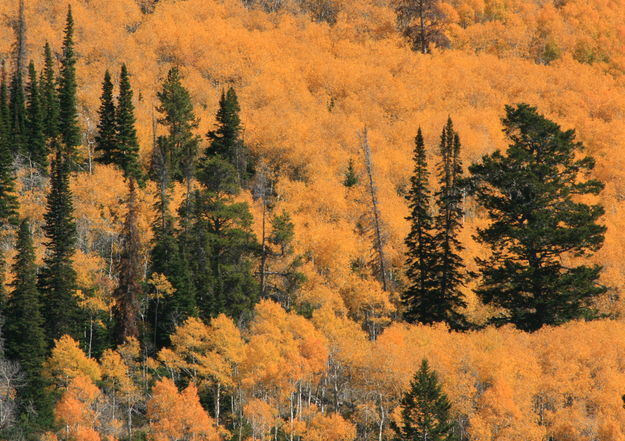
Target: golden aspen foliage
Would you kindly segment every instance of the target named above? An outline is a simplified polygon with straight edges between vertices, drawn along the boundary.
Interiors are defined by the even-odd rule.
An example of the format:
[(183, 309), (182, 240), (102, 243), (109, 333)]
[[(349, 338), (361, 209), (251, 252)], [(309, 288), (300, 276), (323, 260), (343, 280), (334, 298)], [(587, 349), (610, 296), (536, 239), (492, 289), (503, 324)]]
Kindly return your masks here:
[(196, 388), (192, 383), (180, 393), (172, 380), (165, 378), (156, 383), (152, 391), (152, 396), (147, 405), (147, 414), (150, 421), (148, 438), (152, 441), (169, 441), (173, 439), (192, 439), (198, 441), (216, 441), (220, 439), (219, 434), (214, 426), (213, 420), (201, 406)]
[[(58, 432), (59, 440), (70, 441), (115, 441), (113, 437), (108, 435), (104, 436), (100, 432), (103, 423), (100, 419), (103, 404), (101, 391), (94, 385), (90, 378), (83, 376), (78, 376), (72, 379), (57, 404), (54, 411), (55, 419), (64, 428)], [(109, 422), (103, 432), (110, 430), (114, 425)]]
[(93, 381), (97, 381), (101, 379), (101, 370), (99, 364), (95, 359), (87, 357), (77, 342), (69, 336), (66, 335), (55, 341), (49, 359), (45, 362), (44, 371), (46, 375), (56, 387), (62, 388), (66, 388), (75, 377), (85, 377)]

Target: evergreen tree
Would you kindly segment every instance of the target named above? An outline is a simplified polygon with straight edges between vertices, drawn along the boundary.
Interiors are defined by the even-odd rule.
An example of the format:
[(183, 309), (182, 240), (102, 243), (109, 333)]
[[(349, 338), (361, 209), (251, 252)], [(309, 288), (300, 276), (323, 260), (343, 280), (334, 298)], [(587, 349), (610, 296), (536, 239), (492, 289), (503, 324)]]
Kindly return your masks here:
[(447, 397), (441, 387), (436, 372), (430, 370), (428, 362), (425, 358), (410, 384), (410, 390), (404, 393), (401, 402), (401, 421), (399, 425), (392, 423), (396, 441), (455, 441), (459, 439), (454, 432), (453, 424), (450, 420), (449, 412), (451, 407)]
[(179, 243), (173, 223), (173, 218), (167, 206), (161, 211), (162, 215), (158, 217), (153, 228), (154, 234), (153, 245), (150, 255), (150, 274), (164, 274), (175, 290), (171, 296), (152, 302), (150, 306), (149, 317), (154, 337), (154, 344), (157, 349), (169, 344), (169, 335), (174, 332), (176, 327), (182, 324), (188, 317), (197, 315), (197, 306), (191, 264), (180, 250)]
[(599, 205), (590, 205), (580, 201), (579, 197), (599, 194), (603, 188), (603, 183), (585, 176), (594, 169), (595, 161), (591, 156), (582, 156), (583, 145), (575, 140), (575, 130), (562, 131), (558, 125), (538, 113), (537, 109), (526, 104), (506, 106), (506, 116), (503, 120), (504, 131), (510, 142), (505, 154), (498, 150), (470, 166), (471, 189), (477, 201), (488, 213), (490, 225), (478, 230), (477, 240), (491, 249), (490, 257), (477, 260), (481, 273), (481, 283), (476, 292), (484, 303), (503, 308), (505, 313), (495, 319), (496, 323), (512, 323), (522, 330), (533, 331), (545, 325), (558, 325), (569, 320), (592, 317), (594, 313), (591, 304), (592, 299), (607, 290), (597, 282), (601, 269), (600, 265), (576, 265), (565, 256), (586, 256), (602, 247), (606, 228), (598, 223), (605, 210)]
[(348, 166), (345, 172), (344, 176), (343, 185), (348, 188), (354, 187), (358, 184), (359, 180), (358, 176), (355, 170), (354, 163), (353, 159), (350, 158), (348, 162)]
[(10, 147), (14, 155), (25, 153), (26, 133), (26, 120), (25, 99), (23, 85), (22, 72), (18, 70), (14, 74), (11, 83), (11, 90), (9, 106), (10, 108)]
[(78, 159), (76, 147), (80, 145), (80, 131), (78, 125), (78, 117), (76, 91), (77, 87), (75, 66), (76, 62), (73, 37), (74, 35), (74, 22), (70, 5), (68, 7), (63, 45), (63, 56), (61, 62), (59, 85), (59, 128), (63, 143), (69, 153), (72, 168), (75, 168)]
[[(10, 136), (8, 132), (9, 128), (5, 125), (0, 125), (0, 227), (4, 227), (9, 224), (17, 224), (17, 214), (19, 206), (17, 195), (15, 191), (15, 175), (13, 167), (13, 160), (10, 149)], [(2, 105), (0, 96), (0, 106)]]
[(44, 315), (48, 337), (48, 344), (52, 346), (53, 340), (67, 333), (77, 339), (79, 311), (75, 295), (76, 279), (72, 258), (75, 252), (76, 236), (76, 227), (73, 215), (72, 195), (69, 186), (70, 161), (68, 152), (57, 138), (53, 143), (55, 157), (51, 165), (51, 188), (47, 198), (44, 229), (46, 240), (46, 254), (44, 258), (44, 266), (39, 275), (39, 288), (44, 300)]
[(114, 310), (116, 322), (115, 337), (117, 343), (122, 344), (129, 337), (139, 338), (138, 322), (139, 312), (139, 301), (142, 291), (142, 276), (143, 272), (141, 254), (141, 246), (137, 221), (136, 193), (134, 179), (130, 177), (129, 182), (128, 211), (123, 232), (123, 246), (119, 264), (119, 283), (114, 295), (116, 300)]
[(193, 272), (196, 278), (198, 304), (204, 318), (213, 317), (221, 313), (237, 318), (252, 309), (258, 297), (258, 288), (253, 276), (251, 259), (258, 251), (259, 247), (251, 230), (252, 217), (247, 204), (235, 202), (233, 198), (240, 191), (236, 169), (229, 163), (219, 157), (205, 159), (198, 177), (202, 187), (195, 195), (192, 217), (193, 223), (190, 236), (193, 240)]
[(23, 220), (20, 225), (16, 246), (17, 255), (13, 268), (14, 280), (11, 285), (12, 291), (6, 310), (6, 324), (4, 328), (7, 358), (18, 361), (26, 376), (26, 385), (21, 391), (21, 397), (37, 405), (42, 393), (41, 369), (46, 356), (46, 344), (43, 318), (42, 318), (40, 294), (37, 287), (37, 268), (35, 262), (35, 255), (30, 227), (28, 220)]
[(238, 174), (240, 186), (245, 186), (252, 173), (252, 164), (250, 160), (248, 150), (242, 139), (242, 129), (239, 115), (240, 109), (238, 98), (234, 89), (231, 87), (226, 91), (222, 91), (216, 118), (217, 125), (216, 129), (208, 132), (207, 137), (210, 143), (209, 147), (205, 152), (206, 157), (218, 156), (230, 162), (235, 168)]
[(40, 94), (36, 71), (32, 61), (29, 65), (29, 83), (27, 89), (28, 94), (27, 107), (27, 151), (31, 161), (38, 165), (42, 170), (46, 170), (48, 163), (46, 141), (44, 131), (44, 125)]
[(117, 133), (116, 124), (116, 111), (113, 96), (113, 85), (109, 71), (107, 70), (104, 75), (104, 79), (102, 85), (102, 94), (100, 100), (98, 132), (95, 138), (95, 150), (98, 155), (96, 161), (103, 164), (120, 164), (121, 160), (118, 157), (117, 141), (116, 137)]
[(404, 317), (408, 322), (431, 323), (443, 321), (447, 318), (445, 311), (448, 305), (443, 305), (441, 301), (432, 269), (436, 254), (432, 234), (433, 221), (430, 212), (429, 172), (427, 167), (425, 146), (421, 128), (419, 128), (416, 138), (413, 158), (414, 162), (414, 172), (411, 178), (411, 187), (409, 192), (406, 196), (411, 211), (410, 216), (406, 218), (410, 223), (411, 229), (404, 242), (407, 248), (406, 259), (406, 274), (408, 281), (408, 286), (401, 296), (404, 307)]
[(41, 98), (44, 126), (44, 132), (47, 139), (52, 139), (59, 135), (60, 119), (60, 106), (58, 93), (56, 87), (57, 83), (54, 71), (54, 63), (50, 46), (46, 41), (44, 48), (44, 68), (41, 75)]
[(117, 147), (119, 150), (119, 165), (127, 179), (133, 179), (141, 184), (142, 176), (139, 160), (139, 143), (137, 137), (135, 126), (134, 106), (132, 102), (133, 94), (127, 69), (124, 63), (121, 68), (120, 81), (120, 89), (116, 114)]
[(166, 162), (170, 165), (170, 175), (176, 180), (181, 182), (186, 181), (188, 187), (193, 176), (199, 141), (199, 137), (193, 134), (193, 130), (197, 128), (198, 121), (194, 113), (190, 95), (182, 84), (182, 77), (177, 67), (173, 67), (168, 73), (161, 92), (157, 93), (160, 103), (157, 109), (162, 115), (157, 121), (168, 129), (167, 136), (163, 138), (163, 154), (167, 158)]
[(0, 133), (4, 138), (6, 142), (9, 142), (9, 138), (11, 125), (10, 109), (9, 104), (10, 97), (8, 88), (6, 82), (4, 66), (2, 66), (2, 70), (0, 86)]
[(462, 191), (461, 187), (462, 167), (459, 156), (460, 148), (459, 135), (455, 131), (450, 117), (441, 134), (440, 153), (441, 159), (438, 167), (439, 189), (436, 193), (436, 203), (438, 210), (433, 223), (433, 240), (435, 251), (432, 267), (438, 299), (432, 311), (431, 322), (445, 321), (452, 329), (462, 329), (468, 326), (463, 315), (457, 310), (466, 306), (463, 295), (460, 289), (464, 283), (466, 276), (464, 270), (465, 266), (460, 254), (464, 248), (458, 239), (458, 233), (462, 226), (463, 211), (462, 206)]

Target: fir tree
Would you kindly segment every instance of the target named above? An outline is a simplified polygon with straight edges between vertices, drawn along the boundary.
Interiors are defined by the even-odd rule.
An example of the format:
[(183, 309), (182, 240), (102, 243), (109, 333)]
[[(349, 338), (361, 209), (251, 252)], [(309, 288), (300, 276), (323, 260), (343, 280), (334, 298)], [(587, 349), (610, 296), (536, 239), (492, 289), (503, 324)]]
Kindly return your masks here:
[(435, 251), (432, 267), (438, 299), (431, 313), (430, 322), (446, 322), (452, 329), (462, 329), (468, 326), (466, 320), (457, 310), (466, 306), (461, 289), (466, 277), (462, 258), (460, 254), (464, 248), (458, 239), (458, 233), (462, 226), (463, 211), (462, 206), (462, 191), (461, 187), (462, 167), (459, 156), (460, 148), (460, 142), (458, 134), (454, 131), (452, 122), (450, 117), (441, 134), (440, 153), (441, 159), (438, 167), (439, 189), (435, 196), (438, 212), (434, 219), (433, 230), (433, 240)]
[(61, 62), (59, 85), (59, 129), (64, 144), (69, 153), (72, 168), (75, 168), (78, 159), (76, 148), (80, 143), (80, 131), (78, 125), (78, 117), (76, 91), (77, 87), (75, 66), (76, 62), (73, 37), (74, 37), (74, 22), (70, 5), (68, 7), (63, 45), (63, 56)]
[(453, 424), (450, 420), (450, 404), (440, 385), (436, 372), (430, 370), (428, 362), (425, 358), (410, 384), (410, 390), (404, 393), (401, 402), (401, 421), (399, 425), (392, 423), (396, 441), (455, 441), (459, 439), (454, 432)]
[(103, 164), (118, 164), (122, 161), (118, 157), (117, 141), (116, 137), (117, 133), (116, 126), (116, 111), (113, 96), (113, 85), (109, 71), (107, 70), (104, 75), (102, 86), (102, 94), (100, 100), (98, 132), (95, 138), (95, 151), (97, 154), (96, 161)]
[(46, 240), (46, 254), (44, 258), (44, 266), (39, 275), (39, 288), (44, 300), (44, 315), (49, 346), (56, 339), (66, 334), (77, 336), (79, 312), (75, 295), (76, 279), (72, 258), (75, 252), (76, 234), (76, 227), (73, 215), (72, 195), (69, 186), (70, 161), (68, 153), (58, 139), (53, 142), (55, 157), (51, 165), (51, 188), (47, 198), (44, 229)]
[(591, 156), (582, 156), (583, 145), (575, 140), (575, 130), (562, 131), (558, 125), (538, 113), (537, 109), (526, 104), (506, 107), (506, 116), (503, 120), (504, 131), (510, 142), (505, 154), (498, 150), (471, 166), (471, 189), (477, 201), (488, 213), (490, 225), (478, 230), (477, 240), (491, 249), (490, 257), (477, 260), (481, 273), (481, 283), (476, 292), (484, 303), (505, 309), (505, 313), (493, 320), (497, 323), (512, 323), (522, 330), (533, 331), (545, 325), (559, 325), (569, 320), (593, 317), (592, 299), (607, 290), (597, 282), (601, 269), (600, 265), (577, 265), (564, 257), (569, 256), (588, 256), (602, 246), (606, 228), (598, 223), (605, 210), (599, 205), (590, 205), (579, 200), (579, 196), (598, 195), (603, 188), (603, 183), (585, 176), (594, 169), (595, 161)]
[(117, 147), (119, 151), (119, 160), (118, 164), (127, 179), (133, 179), (141, 184), (142, 176), (139, 160), (139, 144), (136, 133), (135, 125), (134, 106), (132, 102), (133, 94), (127, 69), (124, 63), (121, 68), (120, 81), (120, 89), (116, 114)]
[(37, 287), (37, 268), (35, 262), (35, 255), (30, 227), (28, 220), (23, 220), (20, 225), (16, 246), (17, 256), (12, 269), (14, 276), (14, 280), (11, 285), (12, 291), (6, 310), (6, 323), (4, 330), (6, 345), (6, 355), (9, 359), (18, 361), (26, 376), (26, 385), (21, 391), (21, 397), (37, 405), (42, 393), (41, 369), (46, 356), (46, 344), (43, 318), (42, 318), (40, 294)]
[(44, 132), (47, 139), (52, 139), (59, 135), (60, 113), (60, 106), (58, 93), (56, 87), (57, 83), (54, 71), (54, 62), (50, 45), (46, 42), (44, 49), (44, 68), (41, 75), (41, 99), (43, 115)]
[(239, 115), (240, 109), (238, 98), (234, 89), (231, 86), (227, 91), (223, 91), (220, 99), (218, 111), (216, 117), (217, 128), (208, 132), (207, 137), (210, 143), (209, 148), (204, 152), (207, 157), (214, 156), (218, 156), (230, 162), (235, 168), (238, 174), (240, 186), (245, 186), (252, 173), (252, 165), (249, 156), (248, 150), (242, 139), (242, 129)]
[(46, 170), (48, 164), (46, 141), (45, 137), (40, 92), (35, 67), (32, 61), (29, 65), (29, 83), (27, 89), (28, 97), (27, 104), (27, 151), (30, 158), (41, 170)]
[(9, 102), (10, 98), (9, 91), (6, 82), (6, 75), (4, 69), (4, 65), (2, 65), (2, 69), (0, 81), (0, 136), (1, 134), (8, 143), (9, 139), (11, 125), (11, 121)]
[(0, 227), (4, 227), (9, 224), (17, 224), (17, 214), (19, 206), (17, 195), (15, 191), (15, 175), (13, 167), (13, 160), (10, 149), (10, 136), (8, 132), (8, 127), (4, 127), (0, 126)]
[(129, 181), (128, 212), (124, 226), (122, 251), (119, 263), (119, 283), (114, 295), (115, 301), (114, 313), (116, 321), (115, 337), (117, 344), (122, 344), (129, 337), (139, 338), (138, 320), (139, 314), (139, 301), (142, 291), (142, 277), (143, 271), (141, 257), (141, 246), (137, 221), (136, 193), (134, 179), (130, 177)]
[(406, 274), (408, 281), (408, 286), (401, 296), (404, 307), (404, 318), (409, 322), (431, 323), (443, 320), (447, 317), (443, 313), (446, 305), (442, 305), (432, 268), (436, 256), (432, 234), (433, 221), (430, 212), (429, 172), (427, 167), (425, 146), (421, 128), (419, 128), (416, 138), (413, 158), (414, 162), (414, 172), (411, 178), (411, 188), (406, 197), (411, 211), (410, 216), (406, 218), (410, 223), (411, 229), (404, 242), (407, 248), (406, 259)]

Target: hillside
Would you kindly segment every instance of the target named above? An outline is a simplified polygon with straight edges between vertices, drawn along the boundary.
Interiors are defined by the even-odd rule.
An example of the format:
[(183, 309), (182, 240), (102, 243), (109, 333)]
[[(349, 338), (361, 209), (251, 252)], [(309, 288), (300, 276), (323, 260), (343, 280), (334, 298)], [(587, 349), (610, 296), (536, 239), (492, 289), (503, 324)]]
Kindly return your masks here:
[[(60, 401), (74, 399), (88, 410), (72, 426), (89, 428), (89, 435), (57, 431), (58, 440), (137, 439), (189, 439), (180, 435), (158, 438), (154, 382), (171, 376), (180, 388), (195, 381), (201, 397), (193, 411), (210, 419), (197, 439), (229, 439), (374, 440), (393, 439), (389, 421), (399, 417), (398, 402), (422, 358), (428, 358), (442, 380), (462, 440), (588, 440), (615, 441), (625, 439), (625, 418), (620, 397), (625, 393), (625, 330), (623, 326), (625, 277), (625, 156), (621, 154), (625, 132), (625, 1), (447, 0), (440, 7), (446, 13), (448, 45), (422, 55), (411, 50), (395, 28), (395, 14), (386, 1), (312, 0), (244, 3), (238, 0), (73, 0), (71, 4), (75, 27), (78, 111), (81, 140), (78, 151), (85, 160), (71, 179), (77, 233), (75, 265), (79, 301), (90, 320), (82, 324), (81, 349), (95, 359), (77, 362), (76, 372), (51, 373)], [(413, 170), (412, 151), (417, 128), (422, 128), (433, 175), (441, 130), (450, 116), (462, 142), (461, 161), (466, 167), (507, 144), (501, 122), (506, 104), (528, 103), (565, 129), (573, 129), (596, 163), (592, 176), (606, 184), (603, 193), (589, 199), (604, 206), (605, 245), (588, 260), (603, 266), (599, 282), (610, 288), (593, 303), (603, 316), (595, 322), (577, 321), (527, 334), (508, 326), (483, 328), (465, 333), (449, 332), (444, 325), (408, 325), (401, 320), (400, 293), (404, 284), (405, 238), (410, 228), (405, 197)], [(126, 63), (132, 84), (141, 166), (148, 171), (157, 137), (167, 133), (157, 110), (162, 85), (172, 66), (178, 66), (199, 122), (193, 133), (201, 136), (200, 152), (209, 144), (205, 133), (214, 129), (222, 91), (233, 86), (238, 96), (244, 140), (256, 160), (256, 173), (263, 171), (275, 179), (272, 214), (288, 213), (294, 225), (293, 256), (301, 256), (302, 283), (278, 303), (263, 299), (248, 316), (215, 319), (160, 350), (131, 342), (116, 349), (105, 345), (118, 278), (115, 270), (123, 244), (127, 186), (119, 169), (93, 162), (103, 74), (109, 69), (117, 89), (121, 63)], [(67, 4), (45, 0), (25, 0), (27, 59), (43, 67), (43, 45), (49, 41), (56, 66), (61, 62)], [(17, 160), (19, 215), (31, 219), (38, 265), (43, 265), (47, 177)], [(374, 248), (373, 238), (363, 225), (371, 212), (360, 136), (366, 127), (370, 145), (391, 288), (385, 292), (368, 267)], [(153, 179), (137, 191), (138, 236), (143, 280), (147, 286), (158, 190)], [(466, 248), (462, 254), (469, 270), (478, 271), (473, 259), (487, 252), (472, 237), (488, 220), (473, 199), (466, 197), (460, 239)], [(0, 53), (9, 76), (13, 68), (17, 1), (0, 1)], [(481, 303), (473, 291), (478, 281), (474, 278), (462, 288), (467, 300), (466, 316), (478, 326), (499, 311)], [(263, 237), (263, 200), (249, 187), (234, 198), (249, 205), (255, 238)], [(172, 214), (185, 204), (185, 185), (177, 182), (172, 191)], [(212, 428), (221, 406), (215, 406), (216, 386), (223, 387), (222, 434)], [(9, 265), (16, 254), (12, 229), (2, 239)], [(342, 184), (352, 160), (360, 183), (350, 188)], [(95, 365), (88, 384), (75, 386), (89, 362)], [(63, 347), (62, 359), (87, 356)], [(74, 411), (57, 407), (60, 422)], [(72, 388), (86, 394), (92, 398), (71, 397)], [(196, 351), (215, 357), (198, 361)], [(279, 260), (276, 273), (290, 263)], [(88, 336), (96, 326), (94, 345)], [(8, 271), (7, 288), (15, 276)], [(134, 417), (128, 425), (123, 411)]]

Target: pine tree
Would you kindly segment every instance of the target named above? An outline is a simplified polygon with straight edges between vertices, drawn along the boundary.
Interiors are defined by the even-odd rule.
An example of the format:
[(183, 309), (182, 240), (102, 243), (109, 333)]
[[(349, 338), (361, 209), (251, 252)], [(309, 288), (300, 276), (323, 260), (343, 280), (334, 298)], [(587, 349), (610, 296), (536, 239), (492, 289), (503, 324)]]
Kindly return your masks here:
[(247, 182), (251, 176), (252, 172), (252, 165), (249, 156), (248, 150), (242, 139), (242, 129), (239, 115), (240, 109), (238, 98), (234, 89), (231, 86), (227, 91), (223, 91), (220, 99), (218, 111), (216, 117), (217, 128), (208, 132), (207, 137), (210, 143), (209, 147), (205, 152), (205, 157), (218, 156), (230, 162), (236, 168), (239, 178), (239, 182), (241, 186), (246, 186)]
[(41, 369), (46, 356), (46, 344), (43, 318), (42, 318), (40, 294), (37, 287), (37, 271), (32, 237), (28, 220), (23, 220), (20, 225), (16, 246), (17, 256), (12, 269), (14, 276), (14, 280), (11, 285), (12, 291), (6, 310), (6, 324), (4, 328), (6, 343), (6, 355), (9, 359), (18, 361), (26, 376), (26, 385), (21, 391), (21, 397), (37, 405), (42, 392)]
[(40, 94), (36, 71), (32, 61), (29, 65), (29, 83), (27, 89), (28, 100), (27, 101), (27, 119), (26, 123), (27, 129), (27, 151), (30, 158), (41, 170), (46, 170), (48, 163), (46, 141), (44, 131), (44, 125)]
[(39, 275), (39, 288), (44, 300), (44, 315), (48, 337), (48, 344), (52, 345), (54, 339), (59, 339), (63, 334), (68, 334), (77, 338), (79, 311), (75, 295), (76, 279), (72, 258), (75, 252), (76, 236), (76, 227), (73, 215), (72, 195), (69, 186), (70, 161), (68, 152), (57, 138), (53, 143), (55, 157), (51, 165), (51, 188), (47, 198), (44, 229), (46, 240), (46, 254), (44, 258), (44, 266)]
[(10, 124), (10, 145), (13, 155), (21, 154), (25, 153), (26, 135), (26, 118), (25, 101), (22, 74), (19, 70), (14, 73), (11, 84), (10, 104), (9, 102), (11, 123)]
[(44, 68), (41, 75), (41, 98), (44, 126), (44, 132), (48, 140), (52, 139), (59, 135), (60, 119), (60, 106), (58, 93), (56, 87), (57, 83), (54, 71), (54, 63), (50, 46), (46, 41), (44, 48)]
[(433, 233), (433, 240), (435, 251), (432, 267), (438, 299), (434, 306), (432, 322), (444, 321), (453, 329), (465, 329), (468, 325), (464, 316), (457, 311), (466, 306), (461, 289), (466, 278), (463, 260), (460, 254), (464, 248), (458, 239), (458, 233), (462, 226), (463, 211), (462, 206), (462, 191), (461, 187), (462, 167), (459, 156), (460, 148), (459, 135), (455, 131), (450, 117), (441, 134), (440, 152), (441, 160), (438, 166), (439, 190), (435, 193), (438, 212), (434, 218)]
[(410, 216), (406, 218), (410, 223), (411, 229), (404, 242), (407, 248), (406, 259), (406, 274), (408, 282), (408, 286), (401, 296), (404, 307), (404, 317), (408, 322), (431, 323), (446, 320), (444, 310), (448, 305), (442, 305), (432, 268), (436, 256), (432, 234), (433, 221), (430, 212), (429, 172), (427, 167), (425, 146), (421, 128), (419, 128), (416, 138), (413, 158), (414, 162), (414, 172), (411, 178), (411, 188), (406, 197), (411, 211)]
[(118, 164), (121, 162), (118, 156), (117, 141), (116, 137), (117, 133), (116, 126), (116, 111), (113, 96), (113, 85), (109, 71), (107, 70), (104, 75), (104, 79), (102, 85), (102, 94), (100, 100), (98, 131), (95, 140), (95, 150), (98, 155), (96, 161), (103, 164)]
[(579, 196), (598, 195), (604, 187), (600, 181), (585, 178), (594, 169), (595, 161), (591, 156), (582, 156), (583, 145), (575, 140), (575, 130), (562, 131), (560, 126), (538, 113), (537, 109), (526, 104), (506, 106), (506, 116), (503, 120), (504, 131), (510, 142), (505, 154), (498, 150), (470, 166), (472, 192), (479, 204), (487, 211), (490, 223), (487, 227), (479, 229), (477, 236), (479, 242), (491, 248), (490, 257), (477, 260), (481, 273), (481, 283), (476, 292), (484, 303), (502, 308), (506, 312), (492, 321), (499, 323), (512, 323), (522, 330), (533, 331), (545, 325), (559, 325), (569, 320), (592, 317), (594, 313), (591, 304), (593, 298), (605, 292), (607, 288), (598, 283), (601, 265), (577, 265), (573, 262), (567, 263), (567, 256), (589, 256), (603, 245), (606, 228), (598, 223), (605, 210), (599, 204), (590, 205), (579, 200)]
[(142, 291), (142, 277), (143, 271), (141, 259), (141, 246), (137, 221), (136, 193), (135, 189), (134, 178), (129, 178), (128, 212), (124, 226), (122, 251), (118, 267), (119, 277), (119, 284), (114, 294), (115, 300), (114, 314), (116, 322), (115, 337), (118, 344), (122, 344), (129, 337), (139, 338), (138, 322), (139, 312), (139, 301)]
[(392, 424), (396, 441), (455, 441), (459, 439), (454, 430), (449, 413), (451, 406), (439, 382), (436, 372), (430, 370), (428, 362), (424, 358), (420, 368), (416, 373), (410, 385), (410, 390), (404, 393), (401, 402), (401, 424)]
[(77, 87), (75, 66), (76, 62), (73, 37), (74, 37), (74, 24), (71, 7), (72, 6), (68, 6), (68, 10), (63, 45), (63, 54), (61, 65), (59, 84), (59, 123), (59, 127), (63, 142), (66, 148), (69, 153), (72, 169), (76, 167), (78, 159), (78, 154), (75, 148), (81, 144), (80, 131), (78, 125), (78, 117), (76, 91)]

